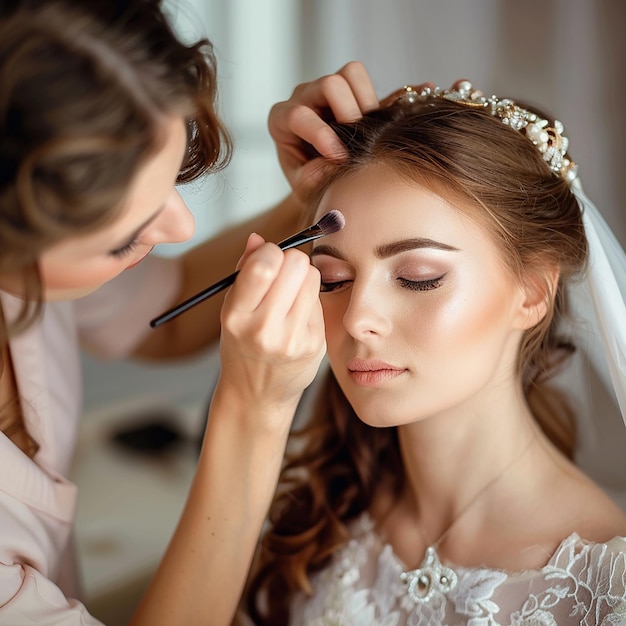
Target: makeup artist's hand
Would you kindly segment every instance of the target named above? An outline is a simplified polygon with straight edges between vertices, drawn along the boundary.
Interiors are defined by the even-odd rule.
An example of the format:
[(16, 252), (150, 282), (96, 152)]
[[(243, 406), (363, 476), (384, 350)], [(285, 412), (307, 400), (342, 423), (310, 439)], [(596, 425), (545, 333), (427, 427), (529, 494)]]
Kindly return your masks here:
[(275, 244), (266, 243), (259, 235), (251, 235), (239, 266), (239, 275), (225, 298), (221, 316), (222, 330), (220, 345), (222, 367), (219, 384), (220, 393), (236, 394), (237, 401), (269, 415), (275, 407), (276, 422), (282, 427), (288, 427), (303, 390), (313, 381), (326, 349), (322, 311), (319, 299), (320, 279), (318, 270), (311, 265), (308, 255), (294, 248), (283, 253)]
[(342, 158), (346, 153), (342, 144), (325, 120), (332, 119), (342, 122), (356, 121), (367, 111), (378, 108), (379, 104), (373, 85), (364, 66), (358, 62), (350, 62), (341, 68), (338, 72), (298, 86), (294, 90), (289, 100), (275, 104), (269, 115), (269, 130), (276, 144), (281, 166), (295, 194), (303, 202), (318, 181), (323, 160), (315, 157), (316, 153), (330, 159)]

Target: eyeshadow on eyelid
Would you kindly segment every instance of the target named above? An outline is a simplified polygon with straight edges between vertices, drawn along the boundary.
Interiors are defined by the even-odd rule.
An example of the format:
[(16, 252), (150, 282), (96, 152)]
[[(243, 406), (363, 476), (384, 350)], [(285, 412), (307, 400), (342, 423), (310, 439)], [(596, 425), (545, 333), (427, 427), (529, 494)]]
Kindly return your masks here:
[(407, 260), (405, 262), (399, 263), (395, 266), (396, 270), (402, 272), (415, 272), (420, 274), (429, 273), (440, 273), (446, 270), (450, 265), (442, 262), (438, 262), (433, 259), (417, 259)]

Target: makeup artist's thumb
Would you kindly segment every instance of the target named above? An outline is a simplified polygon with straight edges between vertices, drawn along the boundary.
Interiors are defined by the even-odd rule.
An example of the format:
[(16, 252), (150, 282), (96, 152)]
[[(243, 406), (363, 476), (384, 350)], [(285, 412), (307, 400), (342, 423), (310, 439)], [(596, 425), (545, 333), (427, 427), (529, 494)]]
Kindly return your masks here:
[(248, 238), (244, 252), (240, 258), (235, 269), (239, 270), (242, 265), (252, 252), (262, 245), (265, 241), (263, 237), (255, 233), (251, 233)]

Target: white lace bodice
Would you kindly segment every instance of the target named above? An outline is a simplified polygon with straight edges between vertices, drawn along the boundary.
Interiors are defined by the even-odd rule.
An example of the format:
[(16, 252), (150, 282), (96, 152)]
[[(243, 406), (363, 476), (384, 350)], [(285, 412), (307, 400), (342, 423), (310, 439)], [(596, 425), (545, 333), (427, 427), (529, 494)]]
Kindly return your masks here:
[(293, 605), (291, 624), (301, 626), (523, 626), (605, 626), (626, 625), (626, 538), (618, 537), (605, 544), (590, 543), (573, 534), (564, 539), (546, 566), (539, 570), (511, 573), (491, 569), (452, 567), (458, 578), (456, 586), (446, 594), (436, 592), (427, 603), (416, 603), (407, 592), (407, 585), (401, 581), (401, 573), (407, 569), (389, 546), (376, 534), (371, 518), (364, 514), (354, 525), (351, 541), (334, 556), (329, 566), (313, 577), (314, 594), (310, 597), (298, 596)]

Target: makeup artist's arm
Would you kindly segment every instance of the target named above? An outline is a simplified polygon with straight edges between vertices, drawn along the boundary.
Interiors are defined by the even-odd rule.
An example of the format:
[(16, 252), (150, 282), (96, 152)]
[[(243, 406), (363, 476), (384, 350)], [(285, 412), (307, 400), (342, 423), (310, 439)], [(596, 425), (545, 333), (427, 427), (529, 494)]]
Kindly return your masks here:
[[(357, 120), (364, 112), (378, 107), (378, 100), (372, 83), (363, 65), (352, 61), (335, 73), (298, 86), (287, 101), (276, 104), (270, 113), (269, 128), (276, 145), (280, 164), (293, 190), (292, 194), (275, 207), (247, 221), (234, 226), (195, 248), (181, 257), (183, 272), (183, 288), (172, 306), (192, 296), (231, 272), (247, 237), (252, 232), (260, 233), (267, 241), (278, 242), (306, 225), (301, 220), (307, 197), (318, 181), (324, 158), (341, 158), (346, 153), (338, 138), (324, 120), (330, 114), (339, 121)], [(151, 359), (173, 358), (191, 354), (202, 349), (217, 339), (219, 332), (219, 314), (223, 300), (222, 294), (211, 298), (151, 332), (146, 341), (135, 351), (135, 356)], [(323, 158), (311, 159), (302, 148), (303, 141), (312, 145)]]
[[(275, 246), (263, 245), (252, 253), (226, 297), (222, 315), (223, 329), (220, 343), (221, 375), (212, 401), (202, 450), (186, 507), (163, 560), (132, 622), (132, 626), (172, 624), (227, 626), (234, 616), (268, 508), (274, 492), (292, 419), (303, 390), (313, 380), (325, 351), (323, 319), (319, 297), (319, 274), (302, 251), (293, 250), (283, 253)], [(250, 237), (247, 252), (261, 243), (260, 237)]]

